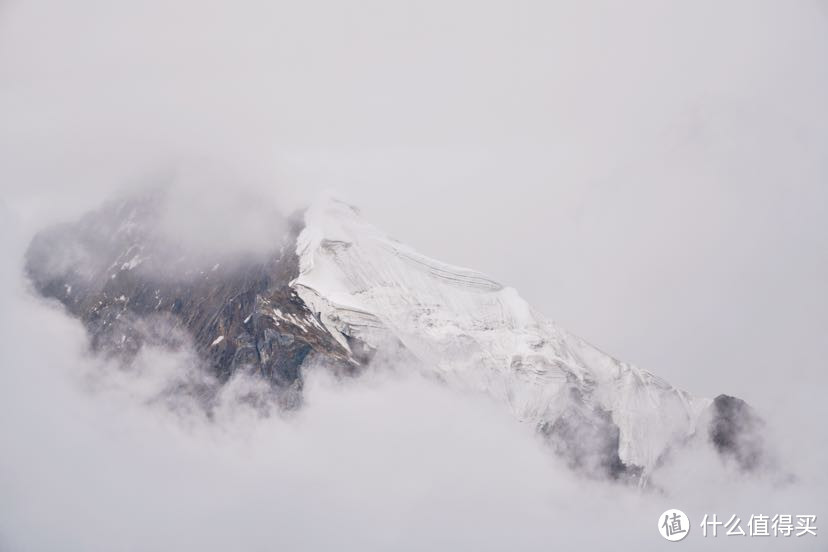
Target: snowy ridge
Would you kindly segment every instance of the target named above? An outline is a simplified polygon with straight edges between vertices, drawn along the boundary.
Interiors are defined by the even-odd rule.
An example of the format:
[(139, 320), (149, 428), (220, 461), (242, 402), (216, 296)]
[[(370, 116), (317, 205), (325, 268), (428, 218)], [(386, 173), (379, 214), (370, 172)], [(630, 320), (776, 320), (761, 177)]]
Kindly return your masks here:
[(376, 348), (391, 338), (398, 341), (432, 373), (453, 386), (482, 391), (508, 406), (519, 420), (534, 424), (552, 423), (572, 409), (598, 409), (609, 413), (619, 432), (618, 455), (623, 463), (640, 467), (646, 475), (672, 444), (693, 435), (701, 414), (712, 401), (693, 397), (649, 373), (616, 360), (560, 328), (532, 309), (515, 291), (479, 273), (432, 260), (395, 241), (362, 219), (354, 208), (335, 200), (325, 200), (314, 205), (305, 212), (305, 226), (298, 238), (299, 276), (290, 284), (340, 344), (348, 348), (346, 336), (357, 338)]

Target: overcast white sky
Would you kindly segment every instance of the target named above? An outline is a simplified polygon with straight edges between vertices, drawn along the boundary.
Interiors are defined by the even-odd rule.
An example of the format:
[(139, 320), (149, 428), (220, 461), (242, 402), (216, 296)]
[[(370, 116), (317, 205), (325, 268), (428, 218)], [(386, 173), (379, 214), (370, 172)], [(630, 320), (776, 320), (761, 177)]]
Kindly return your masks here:
[(361, 208), (368, 219), (431, 257), (482, 270), (519, 290), (538, 310), (613, 355), (641, 366), (698, 395), (735, 394), (826, 441), (814, 404), (828, 385), (828, 97), (828, 5), (824, 0), (562, 1), (281, 2), (145, 1), (0, 1), (0, 176), (9, 254), (19, 255), (31, 233), (44, 224), (76, 216), (128, 186), (180, 166), (210, 194), (230, 194), (240, 182), (264, 191), (287, 210), (299, 207), (326, 188)]
[(828, 9), (818, 1), (570, 2), (233, 2), (18, 2), (4, 2), (0, 26), (0, 150), (6, 201), (32, 218), (69, 216), (111, 195), (119, 187), (170, 165), (207, 159), (276, 192), (280, 202), (299, 206), (325, 187), (364, 209), (366, 216), (398, 238), (437, 258), (483, 270), (517, 288), (537, 309), (611, 353), (660, 374), (701, 395), (727, 391), (770, 402), (753, 380), (784, 371), (815, 382), (828, 352), (827, 236), (828, 176)]

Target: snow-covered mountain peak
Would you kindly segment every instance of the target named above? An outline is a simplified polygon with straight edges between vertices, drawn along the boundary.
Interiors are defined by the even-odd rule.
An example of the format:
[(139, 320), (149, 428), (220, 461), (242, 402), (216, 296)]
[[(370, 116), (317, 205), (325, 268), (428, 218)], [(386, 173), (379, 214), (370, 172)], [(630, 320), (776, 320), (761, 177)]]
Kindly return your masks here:
[[(314, 203), (262, 254), (193, 259), (186, 247), (155, 231), (164, 195), (110, 203), (75, 222), (45, 230), (34, 238), (27, 253), (27, 271), (37, 292), (59, 301), (88, 328), (92, 348), (130, 361), (146, 343), (167, 347), (192, 346), (219, 387), (242, 371), (268, 380), (281, 403), (291, 409), (301, 407), (304, 372), (321, 366), (344, 374), (358, 374), (369, 362), (403, 358), (431, 377), (457, 389), (486, 394), (509, 410), (517, 420), (535, 427), (574, 468), (642, 482), (668, 451), (699, 435), (749, 468), (759, 461), (762, 449), (752, 435), (757, 425), (749, 407), (737, 399), (721, 395), (713, 400), (693, 397), (650, 373), (614, 359), (540, 315), (514, 290), (479, 272), (434, 260), (393, 239), (365, 220), (355, 208), (331, 198)], [(216, 389), (193, 389), (209, 403)]]
[(449, 384), (486, 393), (508, 406), (517, 418), (551, 431), (559, 420), (578, 419), (577, 424), (600, 427), (606, 414), (618, 431), (618, 456), (622, 464), (650, 470), (670, 447), (694, 434), (701, 414), (712, 401), (695, 398), (651, 374), (614, 359), (553, 324), (530, 307), (517, 292), (476, 271), (455, 267), (429, 258), (392, 239), (363, 219), (355, 209), (341, 202), (328, 199), (311, 206), (305, 213), (305, 226), (297, 240), (300, 271), (292, 285), (333, 335), (344, 344), (354, 337), (376, 348), (393, 339), (421, 360), (423, 367)]

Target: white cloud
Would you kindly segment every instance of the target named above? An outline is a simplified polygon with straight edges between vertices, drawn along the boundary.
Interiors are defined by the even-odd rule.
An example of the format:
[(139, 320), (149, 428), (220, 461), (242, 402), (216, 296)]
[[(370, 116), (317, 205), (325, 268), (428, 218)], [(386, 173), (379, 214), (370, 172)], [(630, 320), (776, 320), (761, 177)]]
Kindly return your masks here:
[[(593, 544), (659, 546), (654, 517), (668, 507), (682, 507), (695, 519), (705, 511), (815, 510), (825, 493), (826, 433), (823, 429), (827, 315), (825, 226), (828, 71), (824, 5), (813, 2), (558, 3), (430, 2), (392, 7), (386, 3), (110, 2), (5, 2), (0, 7), (0, 178), (3, 184), (2, 374), (0, 382), (0, 549), (27, 550), (274, 548), (406, 548), (548, 549), (556, 543)], [(488, 271), (521, 290), (538, 308), (606, 349), (699, 394), (740, 394), (765, 414), (799, 483), (781, 488), (747, 480), (727, 481), (714, 459), (694, 456), (662, 476), (670, 495), (643, 495), (565, 476), (531, 435), (480, 398), (456, 395), (412, 377), (361, 381), (342, 387), (321, 379), (310, 391), (308, 408), (289, 421), (230, 412), (214, 425), (140, 404), (154, 378), (117, 380), (90, 395), (78, 377), (107, 368), (86, 355), (81, 326), (26, 296), (19, 261), (32, 233), (47, 223), (72, 218), (121, 191), (173, 173), (206, 204), (174, 222), (172, 230), (189, 230), (194, 242), (268, 235), (267, 209), (227, 236), (221, 232), (239, 209), (222, 210), (240, 183), (287, 213), (322, 187), (333, 187), (389, 232), (436, 257)], [(144, 358), (147, 371), (178, 371), (187, 359), (160, 354)], [(810, 544), (753, 540), (745, 548)], [(700, 548), (733, 547), (732, 540), (709, 543), (692, 538)]]

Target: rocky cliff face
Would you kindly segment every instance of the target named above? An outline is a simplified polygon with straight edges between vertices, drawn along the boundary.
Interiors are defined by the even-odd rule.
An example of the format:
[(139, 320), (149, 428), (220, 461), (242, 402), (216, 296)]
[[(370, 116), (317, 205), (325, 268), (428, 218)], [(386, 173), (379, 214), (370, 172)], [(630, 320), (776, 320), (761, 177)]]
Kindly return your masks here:
[(275, 236), (271, 250), (242, 254), (188, 251), (171, 236), (156, 231), (162, 194), (112, 203), (74, 223), (45, 230), (34, 238), (27, 254), (27, 271), (36, 291), (58, 301), (88, 329), (93, 350), (129, 362), (144, 344), (177, 347), (188, 341), (220, 383), (245, 370), (268, 380), (286, 408), (300, 405), (303, 373), (311, 364), (353, 375), (379, 352), (395, 351), (416, 360), (419, 369), (451, 386), (483, 392), (505, 405), (518, 419), (533, 424), (574, 469), (642, 483), (669, 451), (700, 435), (747, 469), (760, 465), (761, 448), (756, 441), (757, 419), (746, 404), (727, 396), (712, 400), (693, 397), (649, 373), (613, 359), (537, 314), (516, 292), (479, 273), (434, 261), (391, 239), (362, 219), (354, 208), (337, 201), (323, 201), (288, 222), (283, 236)]
[(194, 347), (208, 369), (221, 383), (241, 369), (269, 380), (291, 406), (301, 398), (301, 366), (312, 359), (321, 357), (327, 365), (351, 372), (367, 359), (346, 349), (325, 330), (289, 284), (299, 274), (294, 242), (299, 230), (295, 221), (289, 225), (287, 234), (278, 238), (273, 249), (260, 255), (192, 254), (153, 230), (163, 196), (153, 194), (147, 197), (112, 203), (74, 223), (47, 229), (35, 237), (27, 253), (27, 271), (35, 288), (41, 295), (59, 300), (70, 314), (80, 319), (87, 328), (93, 350), (129, 362), (144, 344), (178, 347), (187, 342)]

